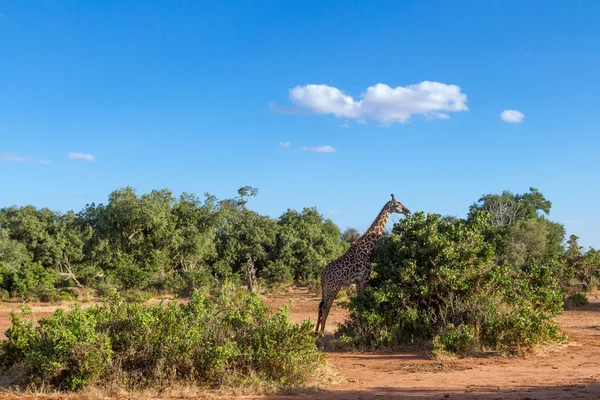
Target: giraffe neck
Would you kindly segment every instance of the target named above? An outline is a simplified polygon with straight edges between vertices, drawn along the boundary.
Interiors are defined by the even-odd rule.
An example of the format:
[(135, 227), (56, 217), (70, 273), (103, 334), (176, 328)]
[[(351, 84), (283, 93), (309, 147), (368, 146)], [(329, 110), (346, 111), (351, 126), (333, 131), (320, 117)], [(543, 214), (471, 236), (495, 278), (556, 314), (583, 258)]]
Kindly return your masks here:
[(391, 214), (388, 207), (387, 203), (382, 209), (369, 228), (367, 229), (363, 235), (353, 242), (353, 246), (358, 246), (364, 251), (371, 253), (374, 249), (378, 241), (382, 235), (386, 224)]

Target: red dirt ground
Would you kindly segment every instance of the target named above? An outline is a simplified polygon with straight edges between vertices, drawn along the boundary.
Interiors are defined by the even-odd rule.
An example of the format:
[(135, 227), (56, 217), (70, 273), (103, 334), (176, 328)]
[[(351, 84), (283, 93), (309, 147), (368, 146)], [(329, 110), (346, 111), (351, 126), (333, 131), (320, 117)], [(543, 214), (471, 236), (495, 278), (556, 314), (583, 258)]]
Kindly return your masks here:
[[(430, 360), (425, 353), (400, 352), (389, 354), (327, 352), (326, 360), (339, 375), (335, 378), (340, 382), (326, 390), (311, 391), (302, 394), (270, 396), (235, 396), (248, 399), (347, 399), (351, 400), (374, 399), (514, 399), (518, 400), (547, 399), (600, 399), (600, 300), (595, 296), (591, 296), (589, 305), (568, 311), (556, 319), (560, 327), (570, 338), (569, 344), (548, 346), (523, 358), (461, 358), (445, 360)], [(306, 319), (315, 320), (319, 298), (302, 290), (293, 290), (286, 294), (268, 295), (263, 298), (270, 306), (277, 308), (287, 304), (291, 298), (291, 317), (296, 323)], [(346, 310), (334, 304), (329, 317), (327, 331), (331, 334), (346, 317)], [(4, 338), (3, 333), (10, 324), (10, 310), (18, 308), (18, 303), (4, 303), (0, 308), (0, 338)], [(36, 318), (46, 315), (58, 306), (36, 305), (32, 308)], [(11, 399), (22, 398), (33, 399), (35, 396), (18, 396)], [(61, 396), (49, 396), (55, 400)]]
[[(335, 399), (441, 399), (449, 398), (472, 399), (600, 399), (600, 300), (595, 296), (591, 296), (589, 305), (568, 311), (556, 319), (561, 329), (571, 338), (568, 344), (550, 346), (524, 358), (468, 358), (439, 361), (429, 359), (425, 353), (396, 353), (390, 354), (330, 352), (326, 354), (327, 362), (335, 367), (346, 381), (326, 391), (296, 396), (269, 397), (273, 399), (298, 399), (302, 398)], [(275, 307), (284, 305), (292, 297), (291, 316), (296, 323), (308, 318), (315, 321), (319, 299), (316, 295), (294, 291), (287, 295), (272, 295), (265, 298), (266, 302)], [(328, 320), (327, 332), (333, 332), (346, 316), (346, 310), (334, 305)]]

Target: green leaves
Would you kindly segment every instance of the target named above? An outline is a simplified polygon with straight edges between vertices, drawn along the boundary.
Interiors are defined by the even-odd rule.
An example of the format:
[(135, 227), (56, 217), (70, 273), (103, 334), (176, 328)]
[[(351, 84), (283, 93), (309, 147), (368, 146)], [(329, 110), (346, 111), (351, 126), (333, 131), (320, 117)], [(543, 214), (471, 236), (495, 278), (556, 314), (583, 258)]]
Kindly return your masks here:
[(560, 269), (549, 262), (542, 267), (534, 261), (539, 254), (528, 253), (526, 268), (515, 268), (506, 262), (500, 264), (494, 252), (495, 244), (488, 241), (488, 234), (493, 222), (488, 213), (478, 211), (471, 214), (469, 220), (443, 218), (439, 215), (417, 212), (394, 226), (393, 234), (380, 241), (375, 259), (374, 274), (365, 293), (350, 300), (350, 319), (341, 329), (342, 336), (360, 346), (385, 347), (412, 343), (416, 340), (429, 344), (434, 351), (465, 353), (488, 348), (498, 348), (510, 351), (531, 345), (539, 341), (557, 337), (556, 325), (550, 319), (561, 311), (562, 293), (556, 272)]
[(7, 339), (0, 344), (0, 358), (3, 368), (23, 367), (25, 383), (71, 390), (76, 390), (91, 384), (101, 384), (117, 377), (140, 387), (150, 386), (159, 388), (181, 382), (194, 382), (201, 386), (236, 385), (252, 380), (273, 383), (281, 387), (288, 387), (305, 381), (322, 361), (322, 356), (316, 349), (311, 324), (307, 321), (299, 325), (290, 323), (288, 310), (284, 309), (272, 314), (257, 296), (226, 283), (221, 290), (208, 297), (197, 291), (187, 304), (172, 303), (149, 306), (128, 303), (113, 292), (105, 304), (84, 309), (76, 306), (67, 312), (59, 309), (49, 317), (41, 318), (38, 327), (26, 321), (25, 316), (13, 315), (13, 325), (7, 332)]
[(349, 244), (340, 240), (341, 234), (338, 227), (329, 219), (325, 220), (315, 208), (305, 208), (300, 212), (293, 210), (288, 210), (280, 216), (278, 223), (281, 229), (277, 238), (277, 259), (284, 265), (289, 266), (295, 278), (304, 281), (318, 278), (327, 263), (339, 257), (348, 248)]

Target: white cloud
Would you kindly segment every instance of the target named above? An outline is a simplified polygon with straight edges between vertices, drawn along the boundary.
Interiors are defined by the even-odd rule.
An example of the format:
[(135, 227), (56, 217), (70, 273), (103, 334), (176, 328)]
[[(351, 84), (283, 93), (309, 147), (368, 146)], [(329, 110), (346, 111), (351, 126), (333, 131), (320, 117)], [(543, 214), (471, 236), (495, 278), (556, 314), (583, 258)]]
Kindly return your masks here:
[(522, 112), (515, 110), (504, 110), (500, 115), (502, 120), (509, 123), (518, 123), (522, 122), (525, 117), (525, 116)]
[(26, 163), (30, 162), (35, 163), (45, 164), (47, 165), (52, 163), (45, 159), (39, 159), (30, 155), (24, 156), (19, 155), (14, 153), (0, 153), (0, 159), (7, 162), (17, 162)]
[(91, 162), (95, 160), (95, 158), (93, 155), (85, 153), (69, 153), (68, 155), (67, 153), (67, 158), (71, 160), (82, 160), (86, 161)]
[(298, 150), (305, 151), (321, 153), (331, 153), (336, 151), (336, 149), (331, 146), (327, 145), (323, 145), (325, 146), (320, 146), (312, 147), (304, 146), (300, 148)]
[(468, 97), (461, 90), (459, 86), (446, 84), (438, 82), (424, 81), (420, 83), (403, 87), (399, 86), (394, 88), (382, 83), (369, 87), (361, 96), (361, 100), (356, 100), (339, 89), (331, 86), (311, 84), (292, 88), (289, 92), (289, 100), (301, 109), (297, 111), (271, 106), (272, 110), (289, 114), (307, 112), (313, 114), (332, 114), (336, 116), (361, 121), (369, 119), (388, 124), (396, 122), (407, 123), (413, 115), (422, 115), (432, 119), (444, 119), (449, 117), (448, 112), (468, 111), (466, 103)]
[(295, 151), (297, 150), (301, 151), (305, 151), (321, 153), (331, 153), (337, 151), (334, 147), (327, 145), (312, 147), (307, 146), (297, 147), (292, 146), (292, 142), (280, 142), (279, 145), (281, 147), (288, 148)]

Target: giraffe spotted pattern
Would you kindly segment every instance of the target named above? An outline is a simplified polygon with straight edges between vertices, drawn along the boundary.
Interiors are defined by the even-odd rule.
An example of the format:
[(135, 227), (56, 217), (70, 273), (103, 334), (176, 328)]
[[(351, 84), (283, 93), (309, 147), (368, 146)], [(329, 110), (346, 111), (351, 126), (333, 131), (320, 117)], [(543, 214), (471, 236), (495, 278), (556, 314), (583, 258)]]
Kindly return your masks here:
[(323, 271), (321, 280), (322, 292), (322, 299), (319, 305), (318, 317), (315, 331), (324, 331), (327, 318), (331, 307), (338, 293), (341, 289), (355, 283), (359, 295), (364, 289), (369, 279), (373, 252), (378, 241), (381, 237), (388, 219), (392, 213), (399, 213), (410, 216), (410, 211), (394, 198), (392, 193), (392, 200), (386, 203), (370, 227), (363, 235), (353, 242), (349, 249), (342, 256), (328, 264)]

